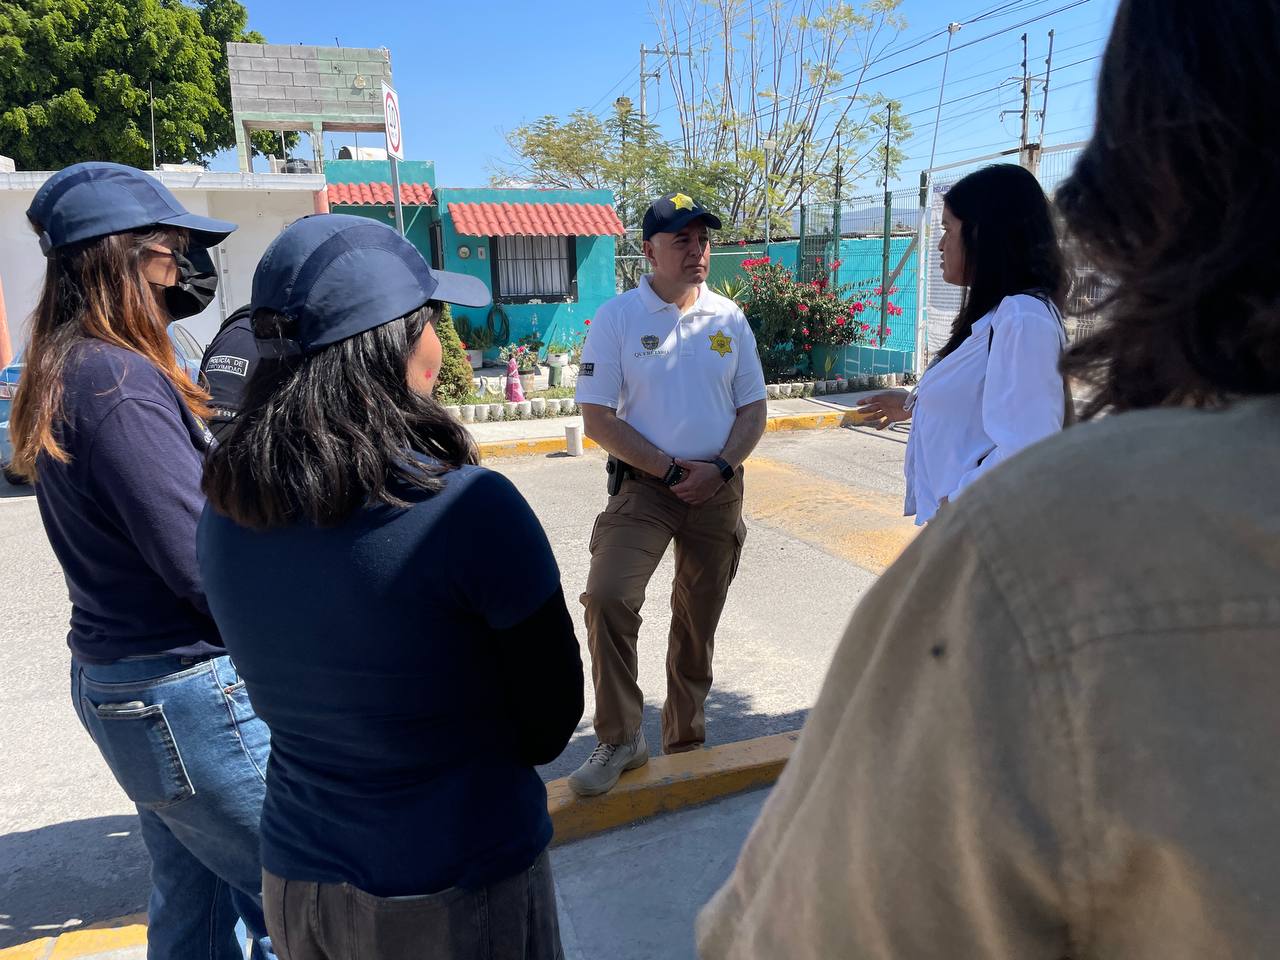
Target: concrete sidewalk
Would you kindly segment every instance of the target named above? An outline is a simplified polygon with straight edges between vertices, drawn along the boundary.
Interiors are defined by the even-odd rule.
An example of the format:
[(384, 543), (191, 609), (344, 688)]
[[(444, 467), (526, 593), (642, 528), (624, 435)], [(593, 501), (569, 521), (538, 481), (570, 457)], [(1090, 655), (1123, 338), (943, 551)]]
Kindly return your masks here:
[[(728, 876), (768, 793), (768, 787), (677, 812), (555, 847), (551, 852), (565, 960), (694, 960), (693, 929), (696, 914)], [(122, 918), (108, 928), (78, 930), (0, 951), (0, 960), (146, 960), (145, 917)]]
[(695, 957), (693, 927), (696, 914), (727, 878), (768, 794), (767, 789), (734, 796), (703, 806), (681, 811), (553, 849), (551, 858), (556, 881), (562, 940), (567, 960), (691, 960)]
[[(565, 428), (571, 425), (582, 426), (582, 416), (475, 423), (466, 424), (486, 458), (557, 453), (565, 451)], [(859, 423), (862, 419), (853, 409), (861, 398), (885, 392), (880, 389), (827, 395), (820, 397), (767, 400), (768, 430), (798, 430), (831, 428)]]

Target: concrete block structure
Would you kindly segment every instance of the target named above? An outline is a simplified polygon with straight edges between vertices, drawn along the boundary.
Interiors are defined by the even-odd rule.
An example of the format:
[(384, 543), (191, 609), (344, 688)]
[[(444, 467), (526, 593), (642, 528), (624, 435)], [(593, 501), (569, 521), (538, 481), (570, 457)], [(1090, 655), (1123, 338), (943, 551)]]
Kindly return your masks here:
[(251, 130), (304, 131), (310, 133), (314, 149), (314, 172), (323, 169), (323, 132), (381, 132), (384, 128), (381, 83), (391, 84), (390, 52), (384, 48), (354, 48), (272, 44), (228, 43), (227, 50), (239, 166), (244, 173), (252, 171)]

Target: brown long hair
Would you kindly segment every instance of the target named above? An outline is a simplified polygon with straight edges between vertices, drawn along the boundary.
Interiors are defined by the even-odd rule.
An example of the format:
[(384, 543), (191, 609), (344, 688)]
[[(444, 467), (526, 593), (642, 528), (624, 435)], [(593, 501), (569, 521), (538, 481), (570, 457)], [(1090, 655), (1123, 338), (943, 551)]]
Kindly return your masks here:
[(1245, 0), (1125, 0), (1119, 7), (1102, 64), (1095, 134), (1055, 196), (1070, 233), (1079, 240), (1091, 263), (1116, 284), (1101, 306), (1098, 332), (1068, 350), (1063, 370), (1095, 388), (1081, 416), (1165, 405), (1214, 405), (1239, 396), (1280, 393), (1280, 263), (1269, 231), (1280, 215), (1280, 154), (1274, 129), (1274, 94), (1280, 82), (1280, 3)]
[(106, 236), (55, 251), (48, 259), (44, 284), (33, 316), (31, 339), (24, 355), (24, 369), (11, 411), (11, 433), (14, 448), (12, 470), (30, 480), (36, 480), (36, 461), (41, 452), (63, 464), (71, 459), (58, 440), (56, 428), (63, 415), (63, 373), (74, 346), (89, 338), (127, 349), (151, 361), (170, 382), (182, 399), (197, 416), (208, 416), (208, 394), (193, 383), (179, 365), (167, 331), (166, 313), (143, 275), (143, 256), (149, 246), (159, 244), (181, 250), (186, 234), (171, 229), (128, 232)]

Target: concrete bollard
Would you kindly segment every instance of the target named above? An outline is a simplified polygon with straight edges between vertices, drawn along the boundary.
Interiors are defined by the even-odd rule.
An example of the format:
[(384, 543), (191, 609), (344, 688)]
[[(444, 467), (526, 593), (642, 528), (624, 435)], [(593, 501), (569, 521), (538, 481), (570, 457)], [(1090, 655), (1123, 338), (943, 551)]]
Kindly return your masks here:
[(574, 457), (582, 456), (584, 452), (583, 433), (583, 428), (581, 424), (570, 424), (565, 426), (567, 452), (569, 456)]

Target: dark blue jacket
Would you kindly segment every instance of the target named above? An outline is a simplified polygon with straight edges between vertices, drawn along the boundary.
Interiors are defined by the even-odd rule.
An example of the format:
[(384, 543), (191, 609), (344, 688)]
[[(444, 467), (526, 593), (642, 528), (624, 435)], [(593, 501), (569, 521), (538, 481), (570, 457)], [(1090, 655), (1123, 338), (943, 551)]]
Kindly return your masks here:
[(93, 663), (165, 652), (198, 654), (221, 651), (222, 643), (208, 609), (196, 560), (196, 526), (205, 502), (200, 487), (203, 457), (213, 439), (204, 424), (188, 410), (176, 390), (154, 364), (134, 352), (93, 339), (74, 346), (64, 371), (63, 415), (55, 431), (70, 460), (64, 464), (42, 453), (37, 461), (36, 495), (47, 535), (64, 572), (72, 605), (69, 644), (76, 656)]

